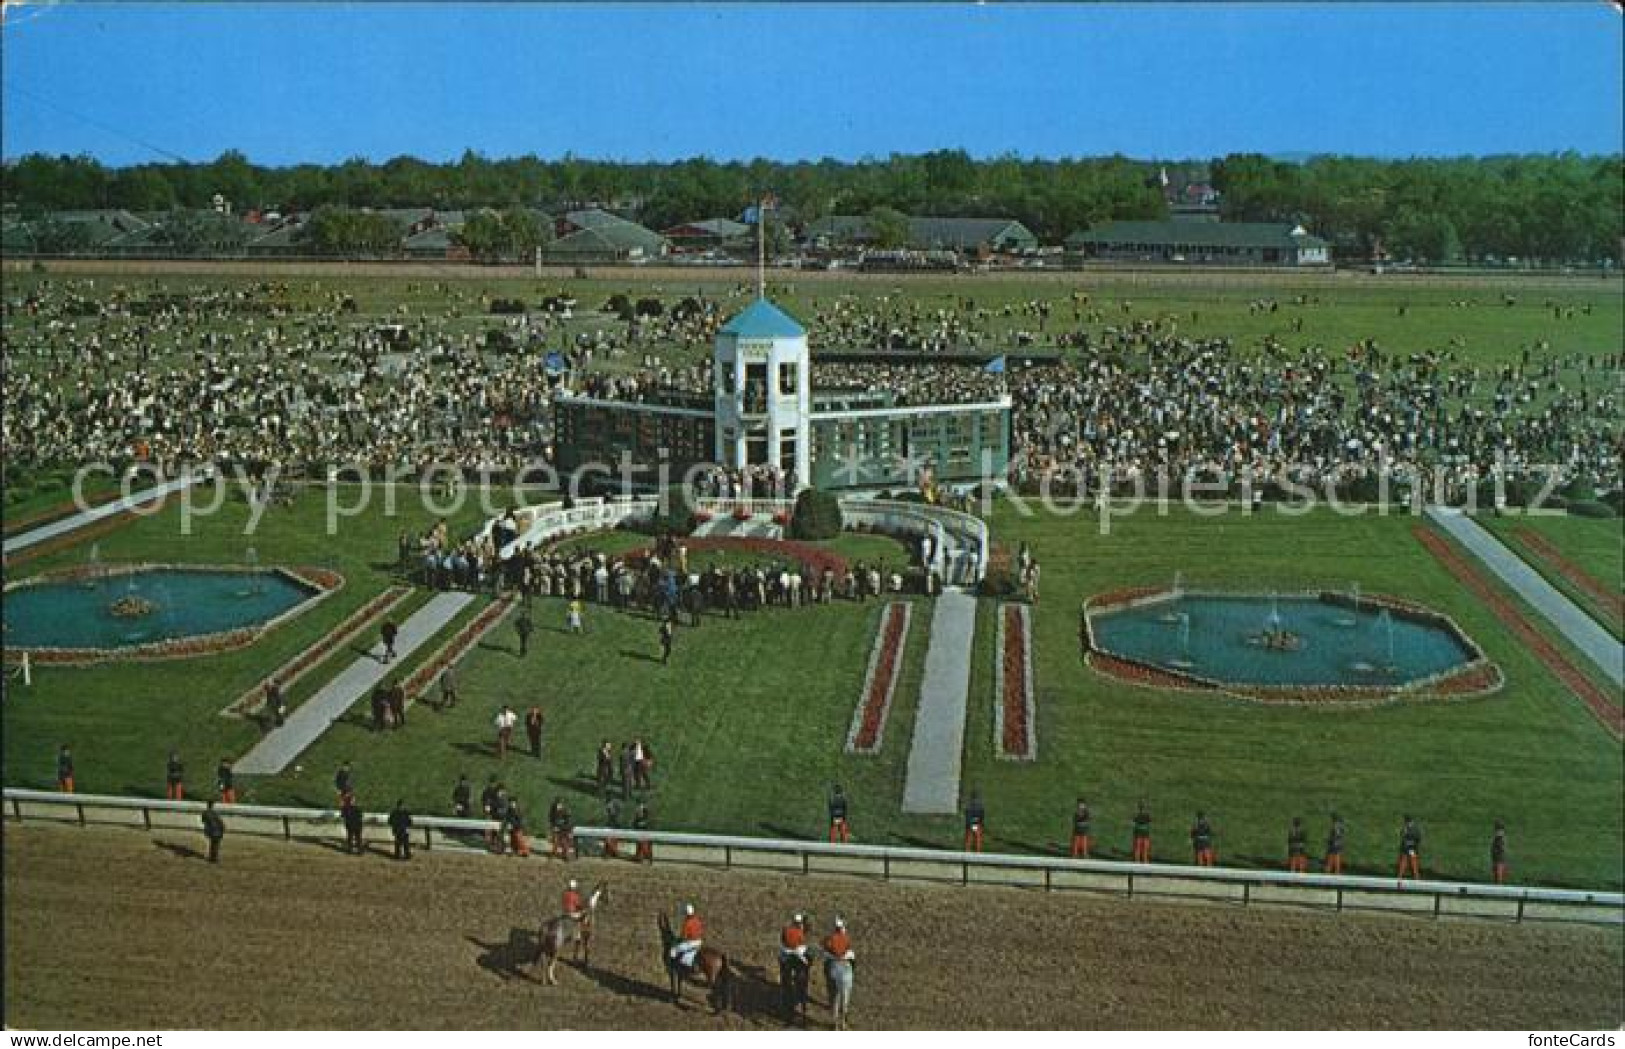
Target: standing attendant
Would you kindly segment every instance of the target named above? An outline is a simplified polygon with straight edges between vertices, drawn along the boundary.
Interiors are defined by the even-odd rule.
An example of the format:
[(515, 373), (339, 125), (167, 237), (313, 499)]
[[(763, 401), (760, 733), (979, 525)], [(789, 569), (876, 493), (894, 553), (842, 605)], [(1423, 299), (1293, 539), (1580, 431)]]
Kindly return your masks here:
[(388, 818), (393, 840), (393, 857), (399, 861), (409, 861), (411, 857), (411, 832), (413, 820), (404, 803), (404, 799), (398, 799), (397, 803)]
[(557, 858), (569, 860), (574, 850), (573, 841), (573, 819), (562, 798), (555, 797), (549, 811), (549, 823), (551, 832), (552, 854)]
[(166, 799), (176, 801), (184, 800), (184, 764), (176, 751), (171, 750), (168, 755), (166, 771)]
[[(482, 813), (487, 820), (495, 820), (497, 799), (499, 794), (499, 783), (496, 775), (492, 774), (488, 779), (487, 785), (483, 788), (481, 798)], [(487, 829), (485, 832), (486, 846), (496, 852), (499, 846), (497, 832)]]
[(68, 744), (62, 744), (57, 755), (57, 787), (59, 791), (70, 794), (75, 792), (75, 771), (73, 758)]
[(234, 774), (232, 763), (229, 758), (222, 758), (217, 767), (217, 789), (220, 802), (226, 804), (236, 804), (238, 797), (234, 784)]
[(523, 858), (531, 855), (522, 811), (517, 797), (509, 800), (506, 816), (506, 826), (510, 847), (513, 855)]
[(335, 790), (341, 807), (354, 796), (353, 772), (347, 759), (340, 765), (335, 774), (334, 781)]
[(1092, 841), (1091, 831), (1092, 827), (1092, 814), (1085, 798), (1079, 796), (1073, 815), (1070, 857), (1080, 859), (1089, 859)]
[(621, 792), (623, 800), (630, 800), (636, 778), (634, 748), (634, 744), (630, 740), (622, 746), (620, 753)]
[(1334, 811), (1331, 815), (1331, 824), (1328, 834), (1325, 859), (1323, 865), (1324, 872), (1328, 874), (1341, 874), (1343, 870), (1343, 855), (1346, 839), (1346, 822)]
[(1214, 833), (1211, 823), (1203, 811), (1198, 811), (1190, 832), (1195, 862), (1197, 866), (1211, 867), (1215, 865)]
[(393, 619), (386, 619), (381, 626), (381, 635), (385, 651), (384, 653), (383, 662), (392, 662), (396, 657), (395, 643), (398, 636), (399, 628)]
[(828, 801), (829, 829), (829, 842), (834, 843), (849, 843), (848, 800), (841, 785), (835, 784)]
[(1408, 872), (1411, 878), (1416, 879), (1420, 878), (1420, 867), (1419, 852), (1422, 835), (1421, 829), (1411, 815), (1405, 815), (1403, 824), (1399, 849), (1398, 870), (1397, 876), (1401, 879), (1405, 878)]
[(284, 726), (286, 713), (286, 702), (279, 682), (274, 678), (267, 682), (265, 690), (265, 697), (264, 708), (276, 727)]
[(1307, 834), (1300, 817), (1293, 817), (1287, 838), (1288, 870), (1293, 873), (1308, 873), (1307, 847)]
[(453, 815), (458, 818), (468, 818), (471, 811), (471, 786), (465, 773), (460, 775), (457, 783), (454, 787), (452, 798)]
[(615, 832), (621, 827), (621, 806), (619, 801), (613, 797), (607, 797), (605, 803), (605, 811), (603, 824), (608, 831), (603, 841), (603, 857), (611, 859), (618, 858), (618, 837)]
[(224, 821), (215, 809), (215, 801), (209, 800), (201, 819), (203, 831), (208, 843), (208, 862), (213, 863), (218, 863), (220, 845), (225, 833)]
[(527, 655), (529, 639), (534, 630), (534, 624), (529, 611), (529, 607), (521, 609), (515, 625), (519, 641), (519, 655), (522, 659)]
[(1505, 824), (1503, 820), (1497, 819), (1494, 825), (1494, 831), (1490, 848), (1493, 879), (1496, 884), (1504, 884), (1507, 876), (1507, 837)]
[(1150, 863), (1152, 855), (1151, 826), (1152, 820), (1146, 803), (1143, 799), (1140, 803), (1133, 821), (1132, 860), (1138, 863)]
[(534, 705), (529, 708), (525, 717), (525, 728), (531, 753), (534, 758), (540, 758), (544, 723), (544, 716), (539, 707)]
[[(632, 824), (634, 830), (647, 831), (651, 829), (652, 819), (646, 804), (639, 803), (633, 817)], [(637, 861), (653, 863), (653, 850), (652, 843), (645, 839), (637, 842), (635, 855)]]
[(985, 821), (985, 808), (978, 791), (972, 790), (965, 812), (964, 852), (982, 852)]
[(442, 671), (439, 681), (441, 710), (449, 709), (455, 706), (458, 697), (456, 677), (452, 666), (448, 666)]
[(382, 732), (386, 726), (386, 718), (389, 692), (387, 683), (379, 682), (372, 691), (369, 698), (372, 723), (372, 731), (377, 732)]
[(583, 634), (585, 631), (583, 615), (583, 603), (577, 598), (570, 601), (567, 607), (567, 624), (568, 632), (572, 634)]
[(346, 837), (346, 851), (359, 855), (364, 854), (364, 814), (352, 795), (348, 796), (341, 808), (341, 817)]

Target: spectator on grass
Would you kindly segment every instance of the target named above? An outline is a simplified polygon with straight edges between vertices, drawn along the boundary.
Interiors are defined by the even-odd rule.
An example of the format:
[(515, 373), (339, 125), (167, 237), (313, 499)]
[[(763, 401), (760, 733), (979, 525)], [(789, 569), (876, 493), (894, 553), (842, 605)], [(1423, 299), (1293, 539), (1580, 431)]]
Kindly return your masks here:
[(453, 666), (449, 665), (440, 673), (439, 686), (441, 699), (440, 704), (442, 710), (450, 709), (455, 706), (458, 697), (457, 680)]
[(387, 701), (392, 722), (394, 728), (403, 728), (406, 723), (406, 690), (400, 680), (391, 684), (387, 692)]
[(513, 732), (518, 722), (518, 716), (509, 705), (504, 704), (494, 721), (497, 737), (497, 758), (504, 759), (511, 743)]
[(274, 726), (279, 727), (284, 726), (286, 711), (286, 701), (279, 681), (273, 677), (266, 682), (264, 708)]
[(1195, 865), (1210, 867), (1215, 865), (1214, 832), (1210, 821), (1203, 811), (1198, 811), (1190, 832)]
[(1507, 835), (1505, 823), (1502, 819), (1496, 819), (1494, 825), (1494, 830), (1490, 846), (1490, 855), (1493, 879), (1496, 884), (1504, 884), (1507, 877)]
[[(633, 829), (639, 831), (649, 831), (652, 826), (652, 817), (645, 803), (640, 802), (635, 810), (632, 822)], [(653, 850), (652, 843), (646, 840), (639, 840), (636, 847), (636, 859), (640, 862), (653, 862)]]
[(334, 787), (341, 807), (354, 796), (354, 775), (349, 760), (344, 760), (335, 772)]
[(659, 630), (659, 642), (661, 650), (661, 657), (660, 661), (662, 665), (668, 665), (674, 642), (675, 630), (675, 612), (666, 615), (662, 620)]
[(515, 626), (519, 641), (519, 655), (522, 659), (527, 655), (529, 639), (534, 630), (534, 624), (528, 606), (522, 608), (516, 620)]
[(386, 619), (381, 626), (380, 630), (384, 649), (383, 662), (392, 662), (397, 656), (395, 645), (400, 629), (393, 619)]
[(849, 826), (848, 819), (849, 809), (848, 800), (840, 784), (834, 784), (827, 803), (829, 823), (829, 842), (845, 844), (849, 842)]
[(532, 756), (539, 759), (541, 756), (542, 738), (544, 723), (544, 716), (539, 706), (534, 705), (529, 708), (525, 717), (525, 728)]

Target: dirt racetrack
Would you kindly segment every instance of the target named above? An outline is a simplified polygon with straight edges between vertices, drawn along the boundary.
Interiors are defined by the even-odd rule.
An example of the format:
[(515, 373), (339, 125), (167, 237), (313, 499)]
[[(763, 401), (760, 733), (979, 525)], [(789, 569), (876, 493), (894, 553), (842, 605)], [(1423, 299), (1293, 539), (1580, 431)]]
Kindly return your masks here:
[[(358, 859), (323, 845), (228, 837), (218, 868), (197, 856), (201, 835), (9, 824), (5, 834), (5, 1023), (29, 1028), (776, 1028), (773, 950), (779, 925), (797, 907), (812, 910), (820, 930), (837, 911), (849, 919), (859, 960), (853, 1018), (859, 1028), (1410, 1028), (1595, 1029), (1621, 1025), (1625, 938), (1620, 929), (1370, 916), (1152, 901), (1002, 888), (910, 887), (837, 877), (798, 877), (587, 861), (570, 865), (438, 852), (396, 865), (379, 852)], [(738, 1013), (712, 1017), (693, 988), (682, 1010), (667, 1002), (653, 916), (691, 898), (708, 918), (708, 942), (727, 950), (742, 973)], [(533, 921), (552, 910), (569, 875), (609, 881), (611, 898), (601, 915), (591, 970), (561, 963), (559, 987), (547, 987), (515, 968), (533, 941)], [(813, 1022), (826, 1024), (822, 980), (815, 980)]]

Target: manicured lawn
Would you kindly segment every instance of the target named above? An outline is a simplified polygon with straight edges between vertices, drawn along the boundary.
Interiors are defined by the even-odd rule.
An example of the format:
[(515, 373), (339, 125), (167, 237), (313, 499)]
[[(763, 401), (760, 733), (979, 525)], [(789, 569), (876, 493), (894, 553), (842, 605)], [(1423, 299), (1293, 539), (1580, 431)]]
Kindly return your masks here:
[[(307, 489), (290, 508), (269, 510), (253, 536), (242, 535), (248, 514), (243, 502), (229, 500), (220, 514), (194, 522), (192, 536), (181, 535), (178, 503), (97, 539), (102, 563), (157, 562), (241, 565), (248, 546), (254, 546), (261, 565), (316, 565), (333, 569), (346, 577), (346, 585), (337, 593), (243, 649), (222, 655), (153, 663), (102, 664), (83, 668), (36, 668), (33, 687), (9, 681), (3, 714), (5, 782), (42, 788), (54, 784), (56, 746), (65, 741), (73, 745), (81, 791), (161, 795), (165, 757), (171, 746), (181, 751), (193, 789), (212, 784), (213, 768), (222, 755), (239, 756), (255, 743), (259, 730), (253, 721), (218, 715), (233, 699), (314, 642), (392, 582), (396, 532), (402, 528), (423, 530), (432, 517), (404, 493), (397, 500), (398, 517), (386, 518), (380, 502), (365, 516), (341, 520), (336, 535), (326, 536), (324, 492)], [(19, 575), (85, 562), (87, 543), (23, 565)], [(352, 657), (340, 652), (300, 686), (293, 700), (299, 701)], [(453, 527), (470, 531), (478, 515), (470, 513), (453, 521)]]

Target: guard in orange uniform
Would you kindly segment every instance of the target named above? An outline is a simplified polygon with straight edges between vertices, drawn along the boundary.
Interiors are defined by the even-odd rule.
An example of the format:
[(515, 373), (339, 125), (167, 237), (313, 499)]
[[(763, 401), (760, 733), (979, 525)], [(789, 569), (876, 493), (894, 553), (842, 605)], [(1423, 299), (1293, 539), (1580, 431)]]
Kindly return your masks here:
[(1405, 815), (1403, 824), (1399, 849), (1397, 877), (1403, 879), (1407, 874), (1414, 879), (1420, 878), (1419, 848), (1422, 837), (1421, 829), (1411, 815)]
[(828, 802), (829, 826), (829, 842), (846, 844), (849, 840), (848, 811), (848, 802), (841, 786), (835, 784)]
[(60, 747), (57, 759), (57, 784), (58, 790), (64, 793), (74, 793), (74, 762), (68, 745), (64, 744)]
[(1195, 863), (1199, 866), (1211, 867), (1215, 865), (1214, 833), (1211, 823), (1203, 811), (1197, 811), (1195, 822), (1190, 831)]
[(964, 852), (982, 852), (985, 821), (985, 808), (978, 792), (973, 790), (965, 811), (965, 823)]
[(1092, 841), (1092, 818), (1090, 809), (1086, 799), (1079, 797), (1073, 816), (1070, 856), (1074, 858), (1089, 859)]
[(1507, 838), (1504, 820), (1496, 819), (1494, 827), (1494, 832), (1490, 848), (1494, 883), (1499, 884), (1504, 884), (1507, 876)]
[(1293, 817), (1287, 838), (1288, 870), (1293, 873), (1308, 873), (1307, 847), (1307, 834), (1300, 817)]
[(184, 784), (184, 764), (176, 751), (171, 750), (168, 755), (166, 771), (166, 799), (171, 800), (184, 800), (185, 795)]
[(1138, 863), (1148, 863), (1152, 862), (1151, 817), (1146, 802), (1142, 800), (1133, 821), (1132, 860)]

